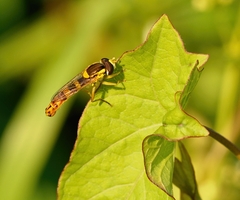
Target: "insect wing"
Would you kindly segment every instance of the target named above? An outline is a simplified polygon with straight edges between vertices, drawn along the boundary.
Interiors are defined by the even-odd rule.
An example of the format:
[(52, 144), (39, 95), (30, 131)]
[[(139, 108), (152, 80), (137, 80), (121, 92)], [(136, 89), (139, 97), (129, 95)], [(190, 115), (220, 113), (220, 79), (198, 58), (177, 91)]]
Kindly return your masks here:
[(82, 73), (80, 73), (67, 83), (61, 88), (57, 91), (55, 95), (53, 96), (52, 101), (63, 101), (67, 99), (74, 94), (87, 85), (91, 82), (91, 79), (87, 79), (82, 76)]

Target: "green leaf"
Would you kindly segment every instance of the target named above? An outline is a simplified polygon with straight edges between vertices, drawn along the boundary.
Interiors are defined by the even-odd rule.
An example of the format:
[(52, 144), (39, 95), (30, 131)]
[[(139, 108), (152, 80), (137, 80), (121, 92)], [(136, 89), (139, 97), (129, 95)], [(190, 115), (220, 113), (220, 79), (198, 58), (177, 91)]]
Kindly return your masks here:
[[(112, 107), (103, 102), (90, 102), (84, 112), (79, 123), (78, 137), (69, 162), (60, 178), (58, 190), (59, 199), (173, 199), (158, 188), (161, 184), (171, 195), (171, 180), (168, 181), (162, 177), (155, 178), (157, 184), (153, 184), (146, 175), (142, 150), (142, 142), (146, 137), (155, 133), (161, 134), (170, 139), (179, 139), (191, 136), (205, 136), (209, 133), (197, 121), (184, 113), (179, 102), (185, 104), (189, 94), (196, 83), (200, 74), (199, 70), (203, 63), (207, 61), (207, 56), (187, 53), (184, 49), (180, 37), (171, 25), (166, 16), (163, 16), (152, 28), (145, 43), (133, 51), (125, 53), (119, 60), (117, 64), (117, 71), (123, 69), (123, 73), (114, 80), (114, 82), (124, 80), (123, 84), (115, 87), (101, 85), (94, 99), (103, 98), (114, 106)], [(170, 161), (168, 165), (169, 170), (173, 169), (173, 165)], [(163, 173), (156, 174), (153, 176), (165, 176), (164, 170)], [(144, 152), (149, 152), (148, 146), (145, 146)], [(157, 158), (159, 164), (162, 158)], [(145, 157), (145, 161), (152, 160)], [(172, 177), (169, 173), (165, 177)]]
[(191, 199), (197, 200), (201, 200), (201, 198), (198, 192), (197, 186), (194, 169), (189, 155), (186, 150), (184, 146), (180, 141), (179, 143), (179, 147), (181, 155), (181, 161), (176, 158), (175, 161), (173, 177), (173, 183), (180, 188), (181, 192), (181, 199)]
[(174, 156), (175, 142), (172, 142), (168, 141), (161, 137), (156, 135), (153, 135), (146, 137), (143, 143), (143, 147), (144, 159), (147, 174), (149, 179), (168, 194), (173, 196), (172, 186), (173, 166), (174, 160)]

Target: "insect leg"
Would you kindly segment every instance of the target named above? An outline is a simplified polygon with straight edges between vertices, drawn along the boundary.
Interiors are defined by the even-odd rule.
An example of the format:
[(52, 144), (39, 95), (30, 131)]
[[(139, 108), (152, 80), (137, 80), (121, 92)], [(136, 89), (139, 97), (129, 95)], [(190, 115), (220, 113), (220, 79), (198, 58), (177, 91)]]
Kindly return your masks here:
[(105, 79), (110, 79), (120, 74), (120, 72), (118, 72), (107, 76)]
[(108, 102), (106, 100), (102, 99), (101, 98), (97, 99), (94, 100), (96, 90), (96, 86), (93, 86), (91, 93), (89, 92), (88, 94), (90, 95), (91, 99), (92, 102), (101, 101), (106, 103), (110, 106), (112, 107), (112, 105)]

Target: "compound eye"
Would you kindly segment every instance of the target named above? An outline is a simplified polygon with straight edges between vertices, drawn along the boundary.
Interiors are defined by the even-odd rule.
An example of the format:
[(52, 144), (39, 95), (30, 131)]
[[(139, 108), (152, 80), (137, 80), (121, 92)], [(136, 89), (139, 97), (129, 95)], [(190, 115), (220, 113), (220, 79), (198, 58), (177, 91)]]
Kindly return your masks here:
[(107, 75), (111, 75), (112, 74), (114, 70), (114, 66), (113, 65), (109, 60), (108, 58), (102, 58), (101, 61), (102, 63), (105, 67)]

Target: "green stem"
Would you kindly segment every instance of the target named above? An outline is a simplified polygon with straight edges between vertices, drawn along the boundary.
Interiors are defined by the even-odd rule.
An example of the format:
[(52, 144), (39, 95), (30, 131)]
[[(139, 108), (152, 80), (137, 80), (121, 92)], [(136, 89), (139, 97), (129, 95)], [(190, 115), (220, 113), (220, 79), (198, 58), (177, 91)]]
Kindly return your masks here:
[(234, 154), (235, 154), (238, 159), (240, 160), (240, 149), (237, 147), (232, 143), (224, 137), (210, 128), (209, 128), (205, 126), (205, 127), (209, 132), (209, 136), (210, 136), (219, 142), (227, 148)]

